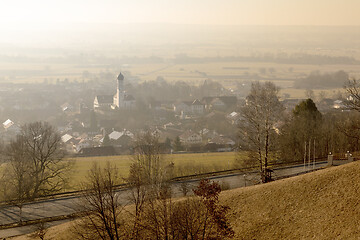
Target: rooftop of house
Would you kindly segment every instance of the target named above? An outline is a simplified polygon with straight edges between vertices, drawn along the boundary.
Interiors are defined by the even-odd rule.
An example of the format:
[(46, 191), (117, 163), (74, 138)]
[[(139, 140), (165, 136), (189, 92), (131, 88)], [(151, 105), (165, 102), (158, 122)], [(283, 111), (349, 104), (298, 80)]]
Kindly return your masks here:
[(214, 101), (219, 100), (223, 102), (225, 104), (229, 106), (234, 105), (237, 103), (237, 97), (235, 96), (219, 96), (217, 97), (204, 97), (202, 98), (202, 102), (206, 104), (209, 104)]
[(186, 139), (194, 135), (198, 136), (200, 135), (190, 130), (188, 130), (186, 131), (178, 137), (182, 138), (180, 139)]
[(3, 123), (3, 127), (6, 129), (12, 126), (13, 124), (14, 126), (14, 122), (9, 119), (8, 119)]
[(73, 138), (70, 134), (66, 134), (62, 136), (61, 139), (64, 143), (65, 143), (72, 139)]

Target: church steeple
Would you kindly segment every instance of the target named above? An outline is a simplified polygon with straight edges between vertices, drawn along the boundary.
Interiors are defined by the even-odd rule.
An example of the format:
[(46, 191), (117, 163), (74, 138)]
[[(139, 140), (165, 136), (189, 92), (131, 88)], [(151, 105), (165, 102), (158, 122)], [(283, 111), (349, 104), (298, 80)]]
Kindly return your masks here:
[(120, 108), (121, 105), (124, 97), (124, 89), (123, 87), (124, 77), (121, 72), (120, 72), (117, 78), (117, 89), (116, 98), (114, 102), (117, 107)]
[(124, 80), (124, 77), (121, 72), (120, 72), (117, 78), (119, 80)]
[(113, 97), (113, 103), (112, 108), (114, 109), (118, 108), (119, 109), (134, 109), (135, 107), (135, 100), (133, 96), (126, 94), (124, 90), (125, 90), (123, 84), (124, 86), (124, 82), (125, 78), (124, 75), (120, 72), (116, 79), (117, 83), (117, 89), (116, 93)]

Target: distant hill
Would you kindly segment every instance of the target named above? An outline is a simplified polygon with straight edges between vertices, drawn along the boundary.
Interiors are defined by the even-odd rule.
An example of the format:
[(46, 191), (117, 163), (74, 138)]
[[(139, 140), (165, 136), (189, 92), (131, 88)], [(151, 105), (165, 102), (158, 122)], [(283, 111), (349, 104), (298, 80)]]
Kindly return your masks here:
[(237, 239), (360, 239), (360, 162), (355, 162), (341, 166), (330, 168), (307, 174), (266, 184), (223, 192), (222, 203), (231, 207), (231, 211), (229, 216), (233, 227), (237, 234)]

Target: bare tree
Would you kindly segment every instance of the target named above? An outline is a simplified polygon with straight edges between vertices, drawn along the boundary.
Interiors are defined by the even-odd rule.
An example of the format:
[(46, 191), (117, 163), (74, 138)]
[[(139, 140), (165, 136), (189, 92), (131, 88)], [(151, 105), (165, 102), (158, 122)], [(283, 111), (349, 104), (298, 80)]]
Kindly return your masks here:
[(347, 101), (345, 101), (346, 106), (350, 109), (353, 110), (360, 112), (360, 82), (354, 79), (349, 81), (345, 84), (345, 89), (349, 96), (348, 95)]
[(22, 222), (22, 209), (23, 205), (26, 201), (30, 199), (30, 195), (33, 182), (30, 169), (31, 169), (31, 165), (29, 161), (25, 161), (26, 156), (25, 153), (25, 145), (22, 136), (18, 135), (16, 141), (10, 143), (6, 150), (6, 154), (9, 160), (10, 160), (6, 166), (3, 174), (2, 181), (2, 187), (3, 195), (6, 201), (10, 201), (19, 208), (19, 221)]
[(227, 214), (229, 207), (220, 204), (218, 197), (221, 191), (220, 185), (218, 183), (207, 180), (201, 180), (198, 186), (194, 190), (195, 196), (186, 198), (185, 200), (173, 202), (170, 206), (171, 215), (170, 218), (170, 236), (174, 239), (228, 239), (233, 238), (235, 233), (229, 223), (227, 218)]
[(145, 236), (149, 236), (151, 240), (152, 239), (174, 239), (173, 234), (173, 228), (171, 224), (172, 223), (171, 218), (172, 209), (173, 205), (173, 201), (168, 188), (163, 188), (160, 192), (156, 197), (149, 198), (146, 202), (142, 216), (141, 222), (142, 228), (142, 240)]
[(46, 223), (45, 221), (41, 221), (41, 222), (35, 225), (35, 232), (34, 232), (29, 236), (33, 239), (37, 239), (44, 240), (46, 235), (48, 231), (48, 226), (47, 228)]
[(68, 175), (67, 174), (71, 166), (71, 162), (63, 160), (64, 153), (61, 149), (61, 139), (53, 127), (47, 123), (38, 122), (22, 126), (21, 133), (5, 148), (5, 157), (8, 163), (4, 178), (11, 183), (7, 192), (12, 192), (12, 198), (15, 193), (15, 200), (30, 199), (60, 191), (65, 186)]
[(206, 210), (206, 215), (210, 215), (210, 222), (208, 227), (206, 223), (205, 224), (203, 232), (203, 235), (208, 234), (207, 238), (212, 239), (219, 239), (232, 238), (235, 233), (229, 223), (226, 215), (230, 207), (219, 204), (219, 197), (221, 190), (221, 188), (219, 184), (215, 182), (212, 182), (208, 179), (202, 179), (197, 187), (194, 191), (195, 195), (199, 197), (201, 202), (205, 206)]
[(133, 158), (133, 162), (130, 168), (129, 176), (126, 180), (131, 187), (130, 200), (135, 206), (132, 231), (132, 239), (141, 239), (140, 232), (145, 226), (142, 222), (145, 207), (149, 204), (154, 204), (155, 199), (159, 198), (161, 193), (170, 189), (167, 181), (171, 172), (171, 167), (164, 165), (163, 156), (161, 146), (159, 142), (159, 137), (149, 131), (147, 131), (137, 136), (133, 146), (134, 151)]
[(226, 215), (229, 208), (220, 204), (218, 197), (221, 190), (219, 184), (206, 180), (202, 180), (194, 192), (196, 196), (189, 197), (179, 201), (174, 201), (171, 196), (163, 192), (156, 198), (150, 199), (146, 203), (142, 217), (142, 221), (143, 227), (141, 233), (141, 238), (158, 239), (226, 239), (234, 237), (234, 232), (229, 224)]
[(273, 83), (269, 82), (263, 84), (256, 82), (252, 84), (250, 92), (246, 99), (246, 104), (242, 107), (241, 112), (243, 120), (239, 125), (239, 129), (240, 137), (244, 144), (243, 148), (247, 148), (251, 153), (250, 157), (258, 162), (263, 182), (268, 182), (270, 179), (268, 165), (271, 152), (274, 145), (274, 139), (276, 126), (275, 125), (279, 120), (283, 110), (283, 107), (279, 100), (278, 94), (279, 90)]
[(176, 202), (172, 208), (171, 223), (172, 228), (174, 233), (175, 239), (206, 239), (206, 231), (212, 228), (211, 224), (207, 224), (210, 222), (210, 216), (207, 212), (207, 210), (199, 198), (195, 197), (188, 197), (182, 201)]
[(105, 168), (101, 168), (96, 164), (93, 165), (89, 172), (86, 182), (83, 187), (86, 192), (80, 201), (79, 209), (84, 215), (74, 224), (74, 232), (80, 239), (112, 239), (110, 240), (124, 239), (124, 221), (122, 218), (123, 209), (120, 203), (120, 194), (116, 192), (116, 187), (120, 182), (117, 168), (113, 166), (108, 162)]
[(1, 190), (6, 201), (9, 201), (19, 208), (19, 221), (22, 222), (22, 208), (24, 203), (37, 197), (60, 191), (65, 186), (67, 178), (67, 173), (71, 166), (71, 162), (63, 161), (63, 153), (60, 147), (60, 138), (52, 126), (46, 123), (36, 122), (22, 127), (21, 132), (5, 148), (3, 152), (4, 158), (6, 162), (5, 169), (2, 174), (1, 179)]
[(134, 205), (134, 212), (132, 221), (131, 226), (132, 224), (131, 230), (132, 228), (131, 235), (132, 239), (141, 239), (140, 234), (142, 227), (141, 220), (144, 209), (145, 204), (148, 199), (149, 190), (147, 186), (146, 173), (145, 175), (144, 169), (139, 163), (135, 162), (130, 166), (130, 171), (129, 176), (126, 180), (130, 187), (130, 200)]
[(133, 153), (134, 162), (138, 164), (142, 168), (145, 175), (145, 182), (150, 185), (158, 185), (162, 180), (162, 174), (161, 170), (162, 160), (162, 152), (158, 136), (147, 130), (145, 133), (138, 135), (134, 143), (133, 150), (134, 148), (134, 155)]

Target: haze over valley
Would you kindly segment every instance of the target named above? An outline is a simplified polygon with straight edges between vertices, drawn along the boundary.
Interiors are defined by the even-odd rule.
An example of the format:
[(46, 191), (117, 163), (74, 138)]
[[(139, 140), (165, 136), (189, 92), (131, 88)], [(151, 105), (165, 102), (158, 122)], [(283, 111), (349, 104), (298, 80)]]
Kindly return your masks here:
[(160, 0), (124, 0), (30, 1), (20, 0), (3, 3), (0, 9), (0, 238), (19, 237), (14, 239), (148, 239), (300, 239), (359, 238), (359, 213), (357, 183), (358, 163), (351, 163), (360, 159), (360, 20), (358, 13), (360, 2), (353, 0), (292, 0), (195, 0), (172, 1)]

